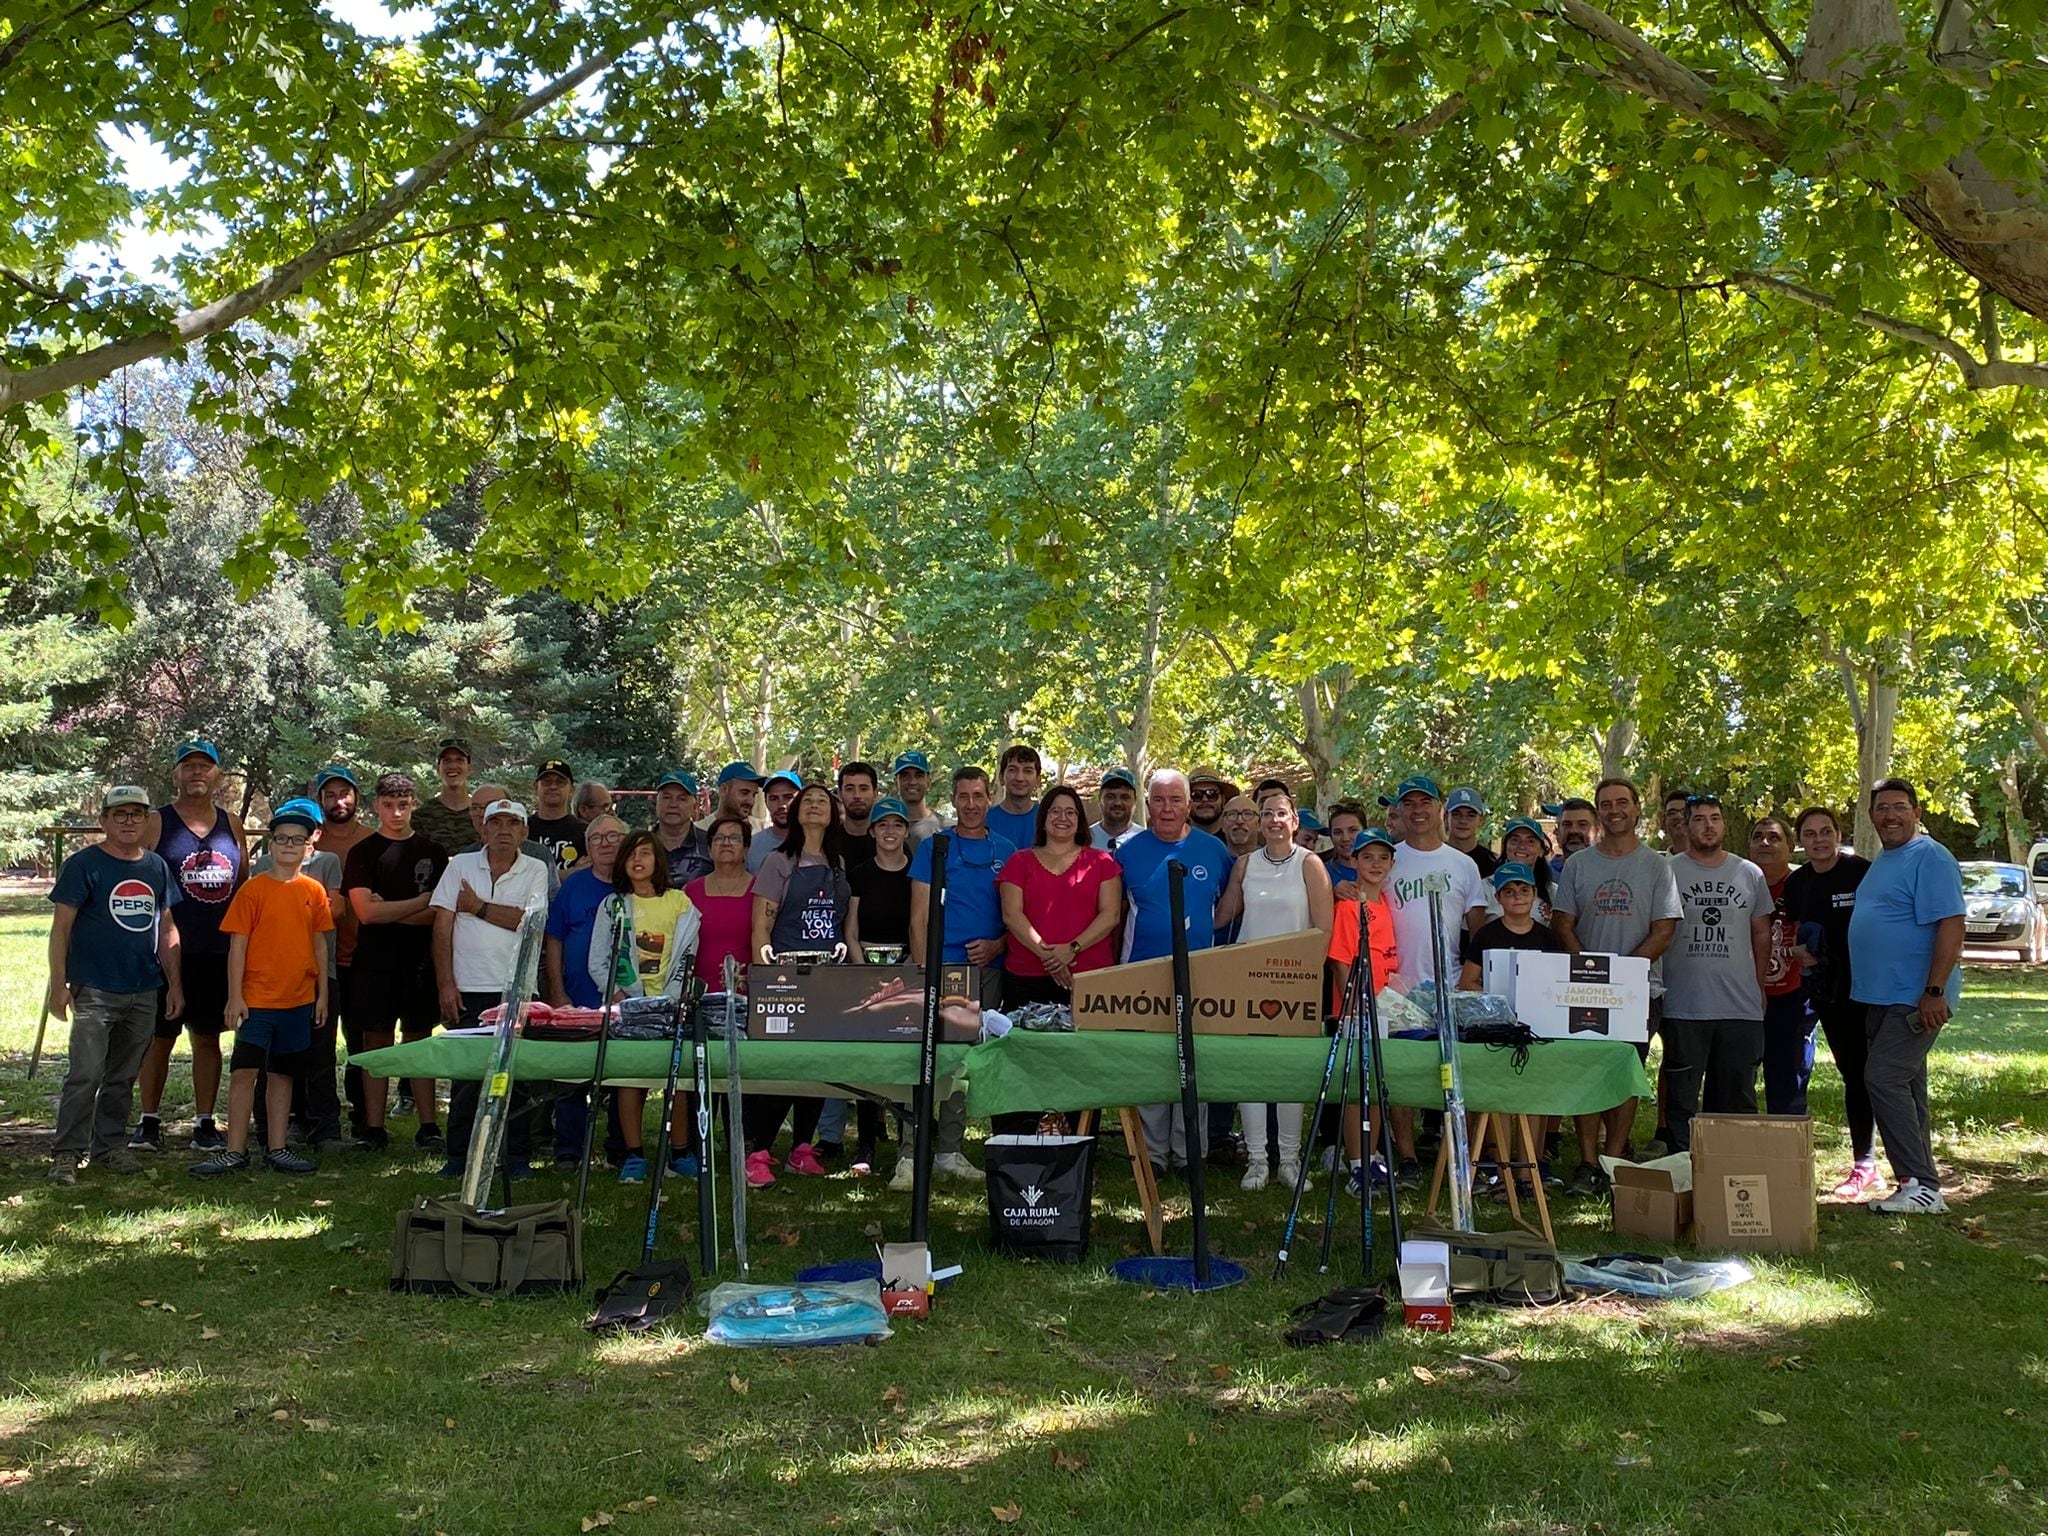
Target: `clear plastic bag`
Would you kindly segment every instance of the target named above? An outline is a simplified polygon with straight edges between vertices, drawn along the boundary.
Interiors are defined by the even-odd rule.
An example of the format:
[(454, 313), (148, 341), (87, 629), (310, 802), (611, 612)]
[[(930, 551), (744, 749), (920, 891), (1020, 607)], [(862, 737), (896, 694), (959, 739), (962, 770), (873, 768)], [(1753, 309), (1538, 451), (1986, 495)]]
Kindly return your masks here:
[(1656, 1300), (1689, 1299), (1736, 1286), (1754, 1278), (1748, 1266), (1737, 1260), (1700, 1261), (1629, 1253), (1563, 1260), (1566, 1283), (1571, 1289), (1597, 1293), (1611, 1293)]
[(868, 1282), (759, 1284), (721, 1283), (698, 1300), (708, 1322), (706, 1337), (713, 1342), (742, 1347), (803, 1347), (878, 1342), (892, 1335), (878, 1282)]

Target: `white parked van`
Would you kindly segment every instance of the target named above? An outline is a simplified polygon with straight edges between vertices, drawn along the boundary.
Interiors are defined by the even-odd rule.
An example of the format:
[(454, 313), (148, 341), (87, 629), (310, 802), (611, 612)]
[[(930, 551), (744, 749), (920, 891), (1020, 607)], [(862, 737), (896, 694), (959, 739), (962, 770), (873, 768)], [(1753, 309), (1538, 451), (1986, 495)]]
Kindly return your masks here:
[(2048, 841), (2037, 841), (2031, 845), (2028, 857), (2028, 871), (2030, 883), (2036, 900), (2048, 902)]

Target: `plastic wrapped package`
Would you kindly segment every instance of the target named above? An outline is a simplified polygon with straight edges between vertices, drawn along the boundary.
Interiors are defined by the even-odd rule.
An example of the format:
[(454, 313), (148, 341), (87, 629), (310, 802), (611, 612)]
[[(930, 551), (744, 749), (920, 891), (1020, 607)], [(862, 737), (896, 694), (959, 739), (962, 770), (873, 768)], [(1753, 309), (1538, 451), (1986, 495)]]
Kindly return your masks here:
[(1753, 1271), (1737, 1260), (1697, 1261), (1674, 1257), (1624, 1253), (1583, 1259), (1563, 1258), (1566, 1283), (1571, 1289), (1597, 1293), (1612, 1293), (1657, 1300), (1689, 1299), (1736, 1286), (1753, 1278)]
[(803, 1347), (878, 1342), (892, 1335), (877, 1280), (859, 1282), (763, 1284), (722, 1283), (700, 1298), (699, 1305), (708, 1320), (706, 1336), (709, 1341), (741, 1347)]

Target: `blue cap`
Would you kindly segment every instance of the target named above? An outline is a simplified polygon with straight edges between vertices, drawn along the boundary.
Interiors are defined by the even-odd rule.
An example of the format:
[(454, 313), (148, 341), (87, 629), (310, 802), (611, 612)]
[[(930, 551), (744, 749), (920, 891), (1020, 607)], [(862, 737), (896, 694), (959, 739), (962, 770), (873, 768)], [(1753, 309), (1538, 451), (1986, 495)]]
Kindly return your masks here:
[(748, 761), (733, 761), (724, 766), (717, 775), (716, 784), (721, 787), (732, 782), (749, 782), (757, 785), (762, 782), (762, 777)]
[(1402, 781), (1392, 796), (1379, 796), (1379, 804), (1386, 808), (1396, 805), (1408, 794), (1415, 792), (1425, 793), (1432, 799), (1441, 801), (1443, 797), (1441, 790), (1434, 780), (1424, 775), (1410, 775)]
[(1127, 768), (1119, 766), (1108, 769), (1102, 776), (1100, 787), (1104, 788), (1113, 783), (1125, 785), (1135, 791), (1138, 787), (1135, 775)]
[(1297, 816), (1298, 826), (1303, 830), (1320, 831), (1324, 830), (1324, 824), (1312, 810), (1304, 808), (1299, 810)]
[(906, 769), (913, 769), (929, 775), (930, 767), (928, 755), (921, 751), (905, 751), (897, 755), (893, 762), (891, 771), (892, 775), (899, 774)]
[(692, 795), (698, 794), (698, 783), (691, 774), (681, 770), (673, 770), (657, 781), (656, 790), (671, 786), (681, 787)]
[(1528, 831), (1536, 836), (1540, 842), (1547, 845), (1548, 839), (1539, 823), (1530, 817), (1517, 816), (1509, 820), (1502, 829), (1502, 838), (1516, 830)]
[(354, 788), (360, 789), (360, 784), (350, 769), (341, 764), (332, 763), (320, 769), (312, 779), (312, 788), (315, 794), (329, 781), (342, 781)]
[(1492, 877), (1492, 884), (1496, 893), (1511, 883), (1522, 883), (1535, 886), (1535, 877), (1533, 871), (1529, 865), (1519, 862), (1506, 862), (1498, 865)]
[(175, 765), (194, 755), (204, 756), (217, 766), (222, 762), (218, 748), (212, 742), (202, 739), (189, 739), (176, 746), (172, 754), (173, 765)]
[(886, 817), (894, 816), (904, 821), (907, 825), (909, 821), (907, 807), (903, 801), (894, 797), (883, 797), (874, 802), (869, 814), (869, 823), (870, 827)]
[(1483, 816), (1487, 813), (1487, 807), (1476, 790), (1468, 787), (1458, 787), (1451, 792), (1446, 802), (1446, 813), (1463, 808), (1475, 810)]
[(1395, 850), (1397, 846), (1391, 836), (1384, 828), (1365, 828), (1354, 838), (1351, 851), (1354, 855), (1369, 845), (1383, 846), (1391, 852)]
[(800, 791), (804, 788), (804, 782), (799, 773), (793, 770), (782, 770), (767, 776), (762, 782), (764, 788), (779, 782), (785, 782)]
[(272, 830), (283, 824), (297, 824), (303, 826), (309, 831), (318, 831), (324, 824), (324, 814), (318, 805), (309, 798), (297, 797), (286, 801), (273, 811), (269, 824)]

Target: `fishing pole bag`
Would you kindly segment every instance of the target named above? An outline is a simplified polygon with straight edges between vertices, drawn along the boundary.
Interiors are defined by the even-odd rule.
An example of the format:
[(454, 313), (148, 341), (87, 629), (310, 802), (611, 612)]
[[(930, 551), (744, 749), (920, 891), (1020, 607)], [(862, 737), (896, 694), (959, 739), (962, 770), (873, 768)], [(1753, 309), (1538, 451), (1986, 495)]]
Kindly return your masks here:
[(1508, 1306), (1548, 1305), (1569, 1297), (1563, 1268), (1554, 1245), (1537, 1235), (1517, 1230), (1489, 1232), (1462, 1232), (1426, 1224), (1407, 1228), (1404, 1236), (1443, 1242), (1450, 1248), (1450, 1283), (1452, 1296), (1457, 1301)]
[(478, 1213), (455, 1200), (423, 1196), (398, 1215), (393, 1246), (391, 1285), (392, 1291), (496, 1297), (581, 1290), (584, 1282), (580, 1216), (566, 1200), (514, 1206), (500, 1212)]

